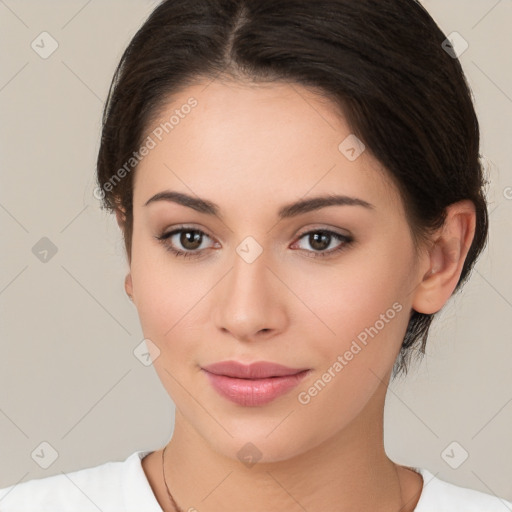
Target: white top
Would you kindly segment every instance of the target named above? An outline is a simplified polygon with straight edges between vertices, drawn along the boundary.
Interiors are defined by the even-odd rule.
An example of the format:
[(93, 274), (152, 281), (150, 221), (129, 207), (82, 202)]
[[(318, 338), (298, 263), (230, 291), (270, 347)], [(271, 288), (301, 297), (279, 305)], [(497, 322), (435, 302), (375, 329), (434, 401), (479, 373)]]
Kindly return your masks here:
[[(0, 512), (70, 512), (74, 511), (87, 512), (162, 512), (142, 467), (141, 460), (152, 451), (136, 451), (123, 462), (108, 462), (97, 466), (76, 471), (23, 482), (0, 490)], [(422, 475), (424, 486), (415, 512), (503, 512), (512, 511), (512, 502), (478, 491), (462, 487), (440, 480), (425, 468), (411, 468)]]

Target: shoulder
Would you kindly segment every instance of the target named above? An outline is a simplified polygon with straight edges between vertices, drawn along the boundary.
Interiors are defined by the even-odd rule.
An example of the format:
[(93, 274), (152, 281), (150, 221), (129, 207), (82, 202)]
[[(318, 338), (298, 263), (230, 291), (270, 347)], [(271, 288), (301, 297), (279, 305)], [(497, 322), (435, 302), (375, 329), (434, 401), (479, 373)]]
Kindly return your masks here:
[(423, 468), (411, 468), (418, 472), (422, 475), (424, 481), (423, 490), (414, 512), (455, 512), (459, 511), (468, 512), (503, 512), (512, 511), (512, 502), (496, 496), (460, 486), (447, 482), (438, 478), (428, 470)]
[[(141, 460), (148, 452), (140, 451), (132, 454), (123, 462), (107, 462), (97, 466), (20, 483), (11, 486), (0, 490), (0, 511), (5, 512), (41, 512), (46, 509), (55, 512), (70, 512), (75, 510), (85, 512), (102, 510), (104, 512), (128, 510), (128, 505), (133, 506), (132, 498), (136, 493), (135, 501), (144, 506), (149, 503), (154, 506), (151, 500), (154, 496), (142, 469)], [(151, 511), (160, 512), (159, 508), (150, 508)]]

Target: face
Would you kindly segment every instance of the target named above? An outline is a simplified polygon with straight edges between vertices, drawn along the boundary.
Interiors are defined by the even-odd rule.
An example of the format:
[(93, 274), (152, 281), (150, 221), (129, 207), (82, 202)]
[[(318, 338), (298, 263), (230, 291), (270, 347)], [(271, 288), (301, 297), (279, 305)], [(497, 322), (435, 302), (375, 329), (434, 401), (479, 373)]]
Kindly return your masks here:
[[(275, 83), (257, 87), (214, 82), (191, 86), (174, 98), (147, 132), (150, 150), (137, 167), (134, 183), (133, 208), (134, 217), (129, 288), (138, 311), (144, 336), (154, 344), (154, 367), (177, 408), (181, 420), (218, 452), (233, 458), (245, 443), (251, 442), (263, 453), (261, 462), (287, 459), (310, 449), (341, 431), (362, 412), (393, 367), (408, 323), (418, 271), (411, 236), (400, 197), (378, 163), (366, 149), (360, 155), (350, 138), (350, 128), (330, 103), (301, 86)], [(203, 367), (223, 361), (235, 361), (246, 364), (264, 360), (304, 372), (297, 376), (259, 382), (210, 376)], [(280, 216), (285, 205), (329, 195), (356, 198), (351, 204), (332, 204), (318, 208), (289, 208)], [(161, 192), (175, 192), (213, 203), (217, 209), (213, 214), (203, 205), (201, 211), (168, 199), (153, 197)], [(160, 128), (173, 117), (172, 128)], [(227, 390), (232, 399), (221, 393), (216, 386)]]

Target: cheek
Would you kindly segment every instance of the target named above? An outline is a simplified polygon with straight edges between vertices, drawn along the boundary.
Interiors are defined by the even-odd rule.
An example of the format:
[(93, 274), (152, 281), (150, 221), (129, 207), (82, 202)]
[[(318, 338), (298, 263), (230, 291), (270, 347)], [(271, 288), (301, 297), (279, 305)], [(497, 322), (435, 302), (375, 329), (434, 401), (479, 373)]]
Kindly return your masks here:
[[(331, 435), (353, 418), (358, 415), (385, 380), (399, 352), (409, 317), (409, 305), (406, 301), (407, 276), (403, 275), (407, 257), (398, 258), (394, 251), (381, 252), (378, 260), (370, 255), (358, 254), (358, 261), (333, 274), (323, 288), (330, 299), (310, 296), (312, 303), (322, 304), (319, 315), (334, 333), (324, 329), (325, 334), (314, 336), (312, 326), (308, 338), (316, 340), (313, 355), (318, 363), (315, 368), (315, 375), (299, 389), (297, 399), (306, 424), (310, 418), (325, 417), (325, 411), (336, 412), (325, 421), (322, 427), (324, 436)], [(310, 428), (319, 430), (312, 423)]]
[(131, 272), (134, 295), (142, 329), (145, 337), (153, 340), (158, 345), (171, 338), (179, 328), (182, 322), (188, 320), (187, 313), (200, 298), (200, 288), (195, 273), (184, 265), (178, 265), (173, 255), (166, 251), (146, 233), (142, 233), (135, 226), (133, 234)]
[(200, 308), (201, 298), (205, 295), (204, 284), (199, 283), (193, 273), (188, 273), (181, 268), (174, 266), (172, 275), (169, 266), (160, 269), (156, 266), (148, 265), (138, 273), (135, 268), (132, 272), (132, 277), (137, 295), (137, 308), (143, 332), (146, 337), (153, 338), (159, 343), (170, 343), (186, 328), (189, 337), (193, 334), (192, 330), (199, 320), (195, 318)]
[(200, 287), (196, 287), (194, 273), (188, 273), (177, 265), (159, 263), (155, 260), (141, 258), (137, 261), (132, 260), (132, 277), (137, 298), (137, 310), (144, 338), (151, 340), (158, 350), (153, 358), (153, 366), (160, 380), (175, 404), (186, 408), (190, 398), (184, 389), (191, 389), (190, 380), (196, 370), (200, 353), (198, 342), (205, 337), (199, 332), (200, 321), (197, 317), (201, 298), (205, 293)]
[[(323, 323), (314, 321), (314, 327), (321, 335), (314, 336), (312, 331), (310, 338), (318, 340), (315, 351), (324, 365), (328, 366), (336, 361), (339, 355), (346, 355), (347, 366), (357, 367), (372, 368), (379, 375), (383, 376), (398, 354), (409, 318), (412, 282), (410, 270), (413, 264), (412, 246), (405, 242), (393, 244), (391, 238), (361, 249), (345, 257), (342, 264), (321, 275), (316, 271), (316, 288), (304, 282), (302, 294)], [(353, 375), (359, 380), (362, 372)]]

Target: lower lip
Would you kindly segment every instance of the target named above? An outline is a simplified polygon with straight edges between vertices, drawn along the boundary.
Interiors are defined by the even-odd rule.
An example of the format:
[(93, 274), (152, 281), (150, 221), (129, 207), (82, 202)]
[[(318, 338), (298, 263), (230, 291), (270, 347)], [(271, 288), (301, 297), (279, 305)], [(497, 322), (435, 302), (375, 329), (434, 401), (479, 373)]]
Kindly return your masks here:
[(245, 379), (228, 377), (223, 375), (217, 375), (204, 370), (212, 386), (218, 393), (234, 403), (244, 406), (258, 406), (267, 404), (297, 386), (300, 381), (311, 371), (306, 370), (297, 374), (277, 377), (258, 379)]

